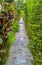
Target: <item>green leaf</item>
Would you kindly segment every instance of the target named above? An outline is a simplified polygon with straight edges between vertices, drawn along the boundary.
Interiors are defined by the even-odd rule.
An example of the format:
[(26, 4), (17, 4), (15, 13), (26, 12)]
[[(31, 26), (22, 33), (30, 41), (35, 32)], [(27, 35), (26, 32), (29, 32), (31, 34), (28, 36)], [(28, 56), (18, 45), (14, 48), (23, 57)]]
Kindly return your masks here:
[(11, 32), (9, 32), (7, 36), (8, 38), (8, 40), (10, 44), (14, 42), (15, 38), (14, 39), (14, 34), (11, 30)]
[(1, 45), (3, 41), (1, 37), (0, 39), (0, 43)]

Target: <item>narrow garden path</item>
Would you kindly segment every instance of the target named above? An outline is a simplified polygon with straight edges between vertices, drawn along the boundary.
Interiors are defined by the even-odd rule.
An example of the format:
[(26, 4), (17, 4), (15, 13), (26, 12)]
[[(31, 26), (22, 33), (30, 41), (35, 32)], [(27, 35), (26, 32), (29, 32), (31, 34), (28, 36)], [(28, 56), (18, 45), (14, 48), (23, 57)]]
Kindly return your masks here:
[(22, 17), (19, 22), (20, 27), (19, 30), (19, 31), (16, 35), (16, 39), (10, 50), (8, 61), (7, 60), (6, 65), (33, 65), (31, 61), (32, 61), (33, 58), (31, 53), (29, 49), (30, 48), (27, 48), (28, 43), (29, 43), (28, 39), (26, 35), (24, 24)]

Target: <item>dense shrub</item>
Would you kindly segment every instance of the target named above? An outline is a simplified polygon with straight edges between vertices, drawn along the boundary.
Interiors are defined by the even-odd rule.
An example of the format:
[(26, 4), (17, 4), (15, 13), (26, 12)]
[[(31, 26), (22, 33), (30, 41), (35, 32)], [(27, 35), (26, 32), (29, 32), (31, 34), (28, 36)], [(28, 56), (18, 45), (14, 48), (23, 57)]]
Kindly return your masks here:
[(29, 46), (34, 56), (35, 64), (36, 65), (42, 65), (42, 0), (26, 0), (26, 7), (24, 11), (25, 11), (25, 21), (27, 33), (28, 37), (29, 35), (30, 42)]
[[(15, 35), (18, 30), (19, 26), (18, 27), (18, 22), (17, 14), (16, 10), (14, 14), (14, 8), (13, 8), (9, 5), (10, 6), (6, 6), (3, 12), (3, 9), (0, 14), (0, 65), (4, 65), (7, 59), (9, 52), (10, 47), (14, 41), (15, 39)], [(11, 8), (11, 9), (10, 10), (10, 8)]]

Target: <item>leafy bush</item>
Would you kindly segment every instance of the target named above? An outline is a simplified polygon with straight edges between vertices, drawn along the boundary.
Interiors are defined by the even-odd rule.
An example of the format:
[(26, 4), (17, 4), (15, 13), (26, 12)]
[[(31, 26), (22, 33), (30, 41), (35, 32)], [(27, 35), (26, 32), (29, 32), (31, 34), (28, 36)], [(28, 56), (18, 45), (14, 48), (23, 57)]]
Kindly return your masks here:
[[(15, 17), (17, 18), (17, 16), (15, 14), (16, 14), (16, 12), (15, 13), (13, 13), (14, 8), (13, 8), (10, 10), (11, 5), (8, 9), (7, 8), (3, 11), (0, 13), (0, 65), (4, 65), (7, 59), (10, 47), (14, 41), (15, 39), (15, 35), (17, 31), (18, 31), (19, 25), (18, 25), (18, 22), (17, 23), (18, 19), (15, 20)], [(14, 17), (14, 16), (16, 16)], [(16, 21), (16, 22), (15, 21)]]
[(14, 32), (10, 31), (12, 32), (9, 32), (7, 36), (9, 43), (13, 44), (11, 43), (13, 43), (15, 38), (14, 37)]
[(42, 65), (42, 11), (41, 13), (42, 9), (42, 3), (41, 5), (42, 1), (42, 0), (26, 0), (26, 7), (24, 11), (25, 13), (25, 19), (26, 23), (25, 21), (27, 33), (28, 37), (29, 35), (30, 42), (29, 46), (34, 56), (35, 65)]

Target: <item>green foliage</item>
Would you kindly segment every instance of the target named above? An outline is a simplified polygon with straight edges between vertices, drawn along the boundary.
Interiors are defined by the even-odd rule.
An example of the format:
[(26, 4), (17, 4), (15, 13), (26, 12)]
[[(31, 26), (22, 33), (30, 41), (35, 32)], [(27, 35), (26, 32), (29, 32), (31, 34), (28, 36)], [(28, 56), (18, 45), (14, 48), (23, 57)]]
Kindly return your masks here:
[(14, 9), (12, 4), (8, 4), (10, 5), (6, 6), (6, 12), (8, 10), (13, 12)]
[(21, 15), (21, 11), (24, 10), (25, 6), (24, 0), (17, 0), (16, 3), (16, 7), (14, 7), (18, 10), (17, 11), (19, 18)]
[(0, 43), (1, 45), (3, 41), (1, 37), (0, 39)]
[(12, 32), (9, 32), (7, 36), (8, 40), (8, 41), (11, 45), (13, 43), (15, 39), (14, 36), (14, 32), (10, 31)]
[(9, 3), (15, 1), (13, 0), (6, 0), (4, 1)]
[(29, 35), (30, 42), (29, 46), (34, 56), (35, 65), (42, 65), (42, 57), (41, 59), (42, 55), (42, 50), (41, 52), (42, 48), (42, 11), (41, 13), (42, 9), (42, 3), (41, 5), (42, 1), (42, 0), (26, 0), (26, 7), (24, 11), (25, 13), (25, 19), (26, 23), (25, 21), (27, 33), (28, 37)]
[[(18, 30), (19, 26), (18, 24), (17, 12), (16, 12), (16, 9), (13, 7), (13, 5), (9, 4), (9, 7), (7, 6), (5, 4), (7, 4), (6, 2), (5, 4), (3, 5), (4, 8), (4, 5), (5, 5), (4, 11), (0, 12), (0, 51), (2, 50), (2, 52), (0, 52), (0, 58), (2, 59), (0, 60), (0, 65), (5, 65), (5, 63), (7, 59), (8, 58), (9, 50), (14, 41), (15, 41), (15, 35)], [(13, 11), (14, 10), (14, 11)], [(15, 17), (14, 17), (15, 16)], [(4, 51), (5, 50), (5, 51)]]
[(0, 0), (0, 4), (2, 4), (2, 0)]
[(13, 32), (16, 33), (18, 31), (19, 27), (18, 22), (16, 21), (12, 24), (13, 28)]

